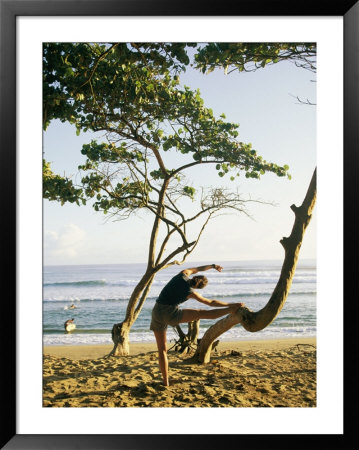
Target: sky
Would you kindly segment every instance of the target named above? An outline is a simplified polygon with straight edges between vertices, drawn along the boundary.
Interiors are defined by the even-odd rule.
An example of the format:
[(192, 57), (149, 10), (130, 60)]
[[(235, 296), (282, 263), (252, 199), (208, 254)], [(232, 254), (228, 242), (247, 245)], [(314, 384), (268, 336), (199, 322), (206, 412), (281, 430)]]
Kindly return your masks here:
[[(227, 120), (239, 124), (239, 140), (251, 144), (265, 160), (290, 167), (291, 180), (266, 173), (259, 180), (247, 179), (242, 175), (233, 182), (228, 177), (220, 178), (214, 169), (194, 169), (188, 173), (192, 186), (224, 186), (241, 192), (245, 196), (273, 204), (253, 203), (247, 205), (250, 217), (240, 213), (221, 215), (210, 222), (194, 252), (187, 259), (186, 263), (198, 261), (212, 263), (223, 261), (280, 260), (285, 256), (279, 239), (290, 234), (294, 221), (294, 215), (290, 208), (293, 203), (299, 206), (303, 200), (316, 165), (316, 107), (299, 103), (296, 97), (316, 103), (316, 91), (315, 74), (287, 62), (283, 62), (249, 73), (240, 73), (236, 71), (226, 75), (219, 69), (207, 75), (189, 68), (181, 77), (181, 84), (200, 90), (205, 106), (211, 108), (216, 116), (225, 113)], [(121, 221), (110, 221), (103, 213), (94, 211), (90, 204), (83, 206), (53, 202), (44, 199), (43, 210), (44, 265), (141, 263), (147, 260), (148, 241), (153, 220), (152, 216), (142, 213)], [(45, 159), (50, 162), (54, 172), (76, 178), (78, 167), (85, 159), (80, 153), (82, 145), (89, 142), (94, 136), (88, 132), (77, 136), (74, 126), (53, 121), (43, 136), (43, 149)], [(305, 234), (299, 259), (314, 259), (316, 255), (316, 209)], [(169, 167), (179, 156), (167, 151), (164, 157)]]

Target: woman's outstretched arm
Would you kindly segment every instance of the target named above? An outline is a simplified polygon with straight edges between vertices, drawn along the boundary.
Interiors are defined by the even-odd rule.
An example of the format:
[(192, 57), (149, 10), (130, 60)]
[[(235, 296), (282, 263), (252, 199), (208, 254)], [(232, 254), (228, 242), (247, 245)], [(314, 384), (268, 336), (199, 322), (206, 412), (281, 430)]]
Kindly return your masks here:
[(225, 302), (218, 300), (212, 299), (208, 299), (204, 297), (200, 294), (196, 292), (191, 292), (193, 293), (189, 294), (188, 299), (191, 298), (195, 299), (199, 302), (211, 307), (230, 307), (234, 310), (236, 310), (240, 307), (244, 307), (244, 303), (236, 303), (238, 302), (232, 303)]
[(200, 267), (186, 269), (182, 270), (182, 274), (183, 273), (187, 276), (189, 276), (195, 274), (199, 272), (206, 271), (212, 269), (214, 269), (220, 272), (222, 271), (223, 267), (220, 266), (215, 264), (209, 264), (211, 265), (198, 266)]

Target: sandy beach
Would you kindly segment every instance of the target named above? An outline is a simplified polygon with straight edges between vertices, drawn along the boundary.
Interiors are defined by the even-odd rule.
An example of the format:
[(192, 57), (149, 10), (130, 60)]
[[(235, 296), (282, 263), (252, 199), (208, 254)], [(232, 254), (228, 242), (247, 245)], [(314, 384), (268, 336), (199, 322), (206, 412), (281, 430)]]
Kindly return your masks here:
[(168, 354), (171, 386), (164, 388), (158, 364), (156, 347), (154, 343), (130, 344), (131, 355), (126, 357), (107, 357), (113, 345), (65, 346), (44, 346), (43, 378), (43, 407), (259, 407), (316, 407), (316, 338), (293, 338), (291, 339), (275, 339), (234, 342), (220, 342), (216, 351), (212, 352), (211, 362), (205, 365), (190, 362), (188, 355), (180, 355), (172, 350)]

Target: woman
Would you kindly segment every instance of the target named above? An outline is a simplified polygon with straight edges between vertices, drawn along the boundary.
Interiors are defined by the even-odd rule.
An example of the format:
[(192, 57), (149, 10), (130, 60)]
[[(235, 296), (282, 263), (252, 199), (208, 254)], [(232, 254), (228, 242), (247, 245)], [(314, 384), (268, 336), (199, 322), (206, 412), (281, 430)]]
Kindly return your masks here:
[[(208, 281), (206, 277), (201, 275), (190, 278), (188, 277), (194, 274), (211, 269), (215, 269), (220, 272), (224, 269), (218, 265), (212, 264), (183, 270), (169, 281), (160, 293), (158, 298), (152, 311), (152, 319), (150, 329), (154, 332), (156, 340), (159, 356), (159, 364), (165, 386), (169, 386), (166, 332), (168, 325), (175, 326), (181, 323), (185, 323), (200, 319), (215, 319), (236, 311), (245, 304), (241, 303), (233, 303), (231, 304), (217, 300), (208, 299), (193, 290), (196, 289), (202, 289), (207, 285)], [(201, 303), (220, 309), (180, 309), (179, 305), (185, 301), (192, 298)]]

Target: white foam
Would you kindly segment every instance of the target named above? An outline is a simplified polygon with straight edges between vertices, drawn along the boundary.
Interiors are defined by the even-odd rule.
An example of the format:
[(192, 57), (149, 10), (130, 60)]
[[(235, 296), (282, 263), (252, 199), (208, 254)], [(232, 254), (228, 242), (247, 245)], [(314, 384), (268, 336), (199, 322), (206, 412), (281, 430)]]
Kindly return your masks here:
[[(268, 327), (260, 332), (250, 333), (245, 330), (240, 326), (236, 326), (221, 335), (220, 340), (225, 341), (273, 339), (287, 338), (296, 336), (299, 337), (312, 337), (316, 336), (316, 326), (270, 327)], [(110, 329), (108, 334), (76, 334), (76, 332), (69, 334), (56, 334), (44, 335), (43, 340), (44, 346), (69, 345), (100, 345), (113, 344)], [(144, 343), (155, 342), (153, 333), (149, 330), (148, 332), (133, 332), (130, 336), (130, 342), (137, 343)], [(177, 334), (170, 327), (167, 332), (167, 338), (169, 343), (177, 338)], [(201, 329), (199, 338), (204, 334), (205, 330)]]

